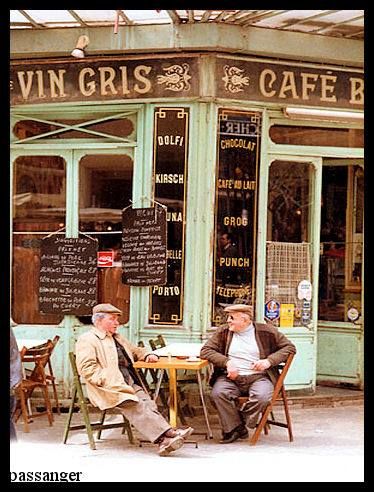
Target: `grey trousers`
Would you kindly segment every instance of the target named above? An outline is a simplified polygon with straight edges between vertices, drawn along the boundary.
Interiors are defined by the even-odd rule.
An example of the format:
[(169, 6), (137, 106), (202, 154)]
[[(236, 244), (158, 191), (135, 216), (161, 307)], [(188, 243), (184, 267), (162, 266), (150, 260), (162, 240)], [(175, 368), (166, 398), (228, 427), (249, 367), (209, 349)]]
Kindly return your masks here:
[[(244, 424), (250, 428), (254, 428), (256, 425), (262, 412), (264, 411), (272, 396), (274, 387), (270, 379), (265, 375), (256, 375), (250, 376), (246, 376), (244, 384), (231, 380), (224, 375), (218, 377), (212, 389), (211, 396), (216, 406), (220, 419), (223, 432), (228, 433), (238, 426)], [(244, 411), (240, 411), (236, 404), (236, 399), (240, 396), (248, 396), (248, 402), (246, 403)]]
[(143, 389), (137, 385), (132, 385), (136, 392), (136, 396), (139, 398), (139, 402), (130, 401), (126, 401), (117, 406), (120, 411), (139, 432), (148, 440), (152, 442), (155, 441), (165, 432), (172, 427), (170, 425), (159, 412), (155, 403)]

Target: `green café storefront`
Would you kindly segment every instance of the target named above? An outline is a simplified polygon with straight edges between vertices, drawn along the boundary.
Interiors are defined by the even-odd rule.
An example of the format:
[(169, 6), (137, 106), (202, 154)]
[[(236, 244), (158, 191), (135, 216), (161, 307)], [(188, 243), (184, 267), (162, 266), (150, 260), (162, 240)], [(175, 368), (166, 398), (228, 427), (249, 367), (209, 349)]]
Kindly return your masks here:
[[(297, 345), (298, 353), (287, 379), (287, 389), (314, 392), (317, 381), (363, 388), (363, 135), (363, 73), (360, 68), (203, 52), (104, 56), (83, 59), (51, 58), (11, 61), (11, 83), (12, 295), (11, 315), (16, 324), (17, 337), (35, 339), (61, 337), (54, 359), (54, 370), (66, 397), (71, 379), (67, 355), (78, 335), (87, 329), (91, 318), (57, 310), (45, 314), (39, 310), (45, 294), (39, 287), (49, 273), (41, 270), (41, 242), (46, 236), (56, 234), (69, 237), (87, 236), (97, 239), (99, 252), (114, 251), (113, 267), (97, 267), (97, 302), (111, 302), (123, 310), (121, 331), (135, 343), (162, 334), (169, 341), (203, 341), (223, 320), (222, 305), (240, 301), (254, 303), (257, 320), (270, 319)], [(120, 253), (123, 208), (150, 206), (156, 201), (167, 206), (167, 284), (149, 287), (131, 287), (123, 283)], [(79, 304), (81, 292), (77, 288), (76, 300)]]

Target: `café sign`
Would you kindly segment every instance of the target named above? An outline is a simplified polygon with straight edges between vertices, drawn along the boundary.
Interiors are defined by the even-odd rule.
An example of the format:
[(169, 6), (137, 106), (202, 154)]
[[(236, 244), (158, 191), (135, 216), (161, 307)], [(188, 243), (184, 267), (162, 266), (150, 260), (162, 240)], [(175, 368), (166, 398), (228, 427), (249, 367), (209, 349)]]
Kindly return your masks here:
[[(10, 87), (11, 105), (87, 101), (122, 100), (144, 98), (191, 97), (199, 96), (298, 105), (363, 109), (364, 105), (364, 78), (362, 70), (299, 63), (217, 55), (190, 54), (175, 56), (165, 54), (161, 59), (150, 55), (121, 57), (94, 58), (81, 60), (71, 60), (15, 61), (10, 64)], [(215, 66), (214, 83), (200, 85), (199, 80), (209, 73), (211, 66)]]

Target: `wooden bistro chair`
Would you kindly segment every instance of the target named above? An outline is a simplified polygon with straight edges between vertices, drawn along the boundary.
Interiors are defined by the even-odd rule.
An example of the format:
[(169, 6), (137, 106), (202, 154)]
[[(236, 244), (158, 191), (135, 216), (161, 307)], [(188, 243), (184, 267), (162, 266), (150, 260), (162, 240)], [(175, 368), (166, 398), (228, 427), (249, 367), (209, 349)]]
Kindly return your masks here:
[[(50, 347), (46, 346), (47, 347), (37, 348), (34, 347), (30, 349), (23, 347), (20, 353), (22, 363), (28, 363), (33, 365), (28, 374), (25, 374), (21, 382), (16, 388), (16, 392), (19, 400), (20, 412), (16, 418), (22, 415), (24, 423), (24, 431), (29, 433), (29, 423), (33, 418), (45, 415), (47, 415), (50, 427), (53, 423), (53, 417), (51, 403), (49, 397), (49, 393), (48, 389), (49, 384), (46, 375), (45, 368), (48, 363), (50, 355)], [(36, 412), (28, 411), (27, 403), (36, 388), (40, 389), (44, 398), (46, 411)]]
[[(121, 423), (104, 423), (107, 411), (106, 410), (102, 411), (100, 421), (93, 423), (91, 422), (88, 407), (90, 404), (87, 398), (85, 397), (77, 368), (75, 354), (72, 352), (68, 352), (73, 374), (73, 387), (72, 398), (65, 427), (63, 439), (63, 443), (66, 444), (70, 431), (85, 429), (88, 436), (90, 448), (95, 451), (96, 447), (93, 431), (98, 430), (97, 438), (100, 439), (102, 430), (114, 428), (122, 428), (122, 434), (127, 433), (130, 443), (134, 444), (134, 439), (130, 423), (123, 414), (122, 416), (124, 421)], [(74, 408), (78, 404), (80, 412), (83, 416), (84, 424), (73, 425), (71, 424)]]
[[(293, 437), (291, 421), (286, 392), (284, 385), (284, 381), (295, 354), (290, 354), (285, 362), (278, 365), (279, 377), (276, 382), (271, 400), (263, 413), (259, 423), (257, 425), (255, 430), (250, 439), (250, 444), (255, 446), (263, 429), (266, 436), (268, 434), (269, 426), (272, 425), (287, 428), (290, 442), (293, 442)], [(277, 400), (281, 400), (283, 404), (286, 421), (286, 423), (275, 420), (273, 412), (273, 408)], [(247, 401), (247, 397), (238, 397), (238, 404), (241, 406)]]
[[(45, 343), (32, 347), (28, 349), (28, 353), (32, 353), (36, 349), (48, 348), (50, 352), (45, 368), (47, 369), (46, 376), (47, 381), (51, 383), (55, 402), (55, 406), (58, 414), (60, 414), (60, 408), (57, 391), (55, 380), (55, 378), (52, 367), (51, 361), (51, 357), (54, 350), (61, 336), (56, 335), (52, 340), (48, 339)], [(30, 374), (30, 369), (25, 369), (26, 375)]]

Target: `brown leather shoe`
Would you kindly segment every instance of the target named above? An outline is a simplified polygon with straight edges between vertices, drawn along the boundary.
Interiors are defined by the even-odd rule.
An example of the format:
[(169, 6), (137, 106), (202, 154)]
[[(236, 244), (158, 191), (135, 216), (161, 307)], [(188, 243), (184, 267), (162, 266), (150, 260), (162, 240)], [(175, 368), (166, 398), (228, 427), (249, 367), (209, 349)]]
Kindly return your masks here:
[(183, 446), (184, 442), (184, 439), (180, 436), (178, 435), (174, 437), (164, 437), (162, 441), (159, 443), (158, 454), (161, 456), (167, 456), (172, 452), (178, 449)]

